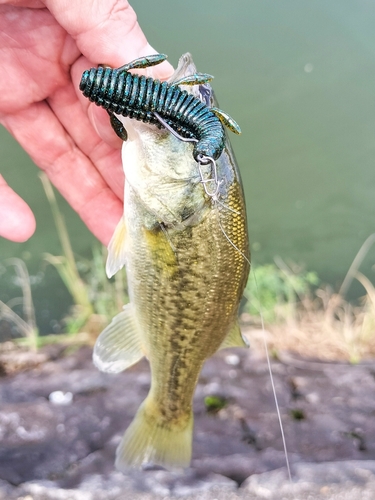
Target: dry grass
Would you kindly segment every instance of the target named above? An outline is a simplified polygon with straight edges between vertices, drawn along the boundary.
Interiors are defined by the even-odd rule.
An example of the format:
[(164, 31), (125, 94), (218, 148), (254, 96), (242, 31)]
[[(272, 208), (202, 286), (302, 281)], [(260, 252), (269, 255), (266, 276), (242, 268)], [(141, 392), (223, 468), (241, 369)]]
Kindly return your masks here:
[(92, 339), (96, 338), (100, 332), (122, 308), (128, 301), (126, 282), (126, 274), (124, 269), (118, 272), (112, 281), (108, 280), (105, 271), (106, 249), (97, 247), (93, 247), (93, 256), (92, 260), (79, 259), (74, 255), (69, 235), (62, 215), (59, 209), (52, 185), (43, 172), (40, 176), (53, 215), (62, 250), (62, 255), (56, 256), (49, 254), (44, 254), (45, 260), (55, 267), (72, 298), (74, 305), (65, 319), (65, 330), (69, 333), (74, 334), (85, 332), (90, 334)]
[(305, 357), (329, 360), (341, 360), (356, 363), (363, 359), (375, 356), (375, 308), (367, 296), (362, 305), (354, 306), (343, 299), (340, 295), (331, 293), (327, 290), (319, 289), (317, 293), (317, 297), (313, 300), (307, 297), (296, 306), (295, 316), (290, 315), (283, 321), (265, 326), (268, 332), (267, 339), (269, 346), (273, 351), (286, 350), (297, 353)]
[[(375, 240), (375, 234), (369, 236), (360, 249), (349, 270), (338, 293), (333, 292), (329, 287), (315, 287), (312, 280), (307, 279), (310, 274), (286, 265), (281, 259), (275, 259), (276, 265), (255, 269), (256, 280), (250, 281), (244, 294), (250, 302), (263, 302), (257, 315), (248, 306), (248, 313), (243, 315), (246, 323), (257, 324), (257, 329), (248, 336), (252, 346), (264, 351), (264, 333), (259, 326), (261, 322), (260, 317), (264, 318), (266, 341), (270, 350), (277, 355), (277, 351), (290, 351), (306, 357), (324, 360), (340, 360), (355, 363), (367, 358), (375, 358), (375, 287), (368, 278), (358, 271), (364, 257)], [(354, 279), (362, 284), (365, 294), (355, 305), (344, 297)], [(270, 288), (270, 283), (274, 288), (274, 293)]]
[[(248, 300), (243, 317), (245, 322), (254, 326), (249, 337), (252, 347), (264, 351), (264, 334), (270, 349), (276, 353), (280, 351), (291, 351), (306, 357), (328, 360), (343, 360), (355, 363), (366, 358), (375, 357), (375, 288), (369, 279), (358, 271), (363, 259), (375, 241), (375, 233), (367, 238), (353, 261), (338, 293), (319, 285), (318, 277), (312, 272), (306, 272), (294, 265), (288, 265), (279, 258), (275, 259), (275, 265), (262, 266), (253, 271), (245, 290), (245, 296)], [(42, 175), (42, 181), (52, 209), (63, 252), (62, 256), (45, 255), (48, 262), (54, 265), (71, 294), (75, 305), (66, 321), (66, 329), (69, 334), (81, 333), (93, 335), (80, 340), (90, 343), (128, 300), (126, 289), (126, 275), (118, 272), (114, 280), (108, 281), (104, 269), (105, 254), (99, 249), (94, 249), (92, 261), (77, 261), (73, 253), (64, 221), (59, 211), (52, 188), (46, 177)], [(64, 340), (62, 335), (38, 336), (27, 270), (22, 261), (13, 258), (7, 263), (13, 265), (22, 284), (22, 298), (16, 301), (23, 303), (23, 319), (12, 310), (12, 303), (5, 304), (0, 301), (0, 317), (16, 324), (27, 345), (35, 350), (39, 345)], [(359, 303), (354, 305), (345, 298), (353, 280), (360, 281), (366, 293)], [(260, 327), (261, 322), (265, 322), (265, 332)]]
[[(0, 319), (4, 319), (16, 326), (18, 330), (25, 339), (26, 345), (34, 351), (37, 349), (39, 334), (36, 324), (34, 307), (32, 298), (29, 274), (25, 264), (21, 259), (15, 258), (11, 258), (4, 261), (4, 264), (14, 267), (15, 272), (15, 276), (20, 285), (22, 292), (22, 297), (18, 297), (13, 299), (7, 304), (0, 300)], [(23, 317), (19, 316), (12, 308), (22, 303), (22, 309)]]

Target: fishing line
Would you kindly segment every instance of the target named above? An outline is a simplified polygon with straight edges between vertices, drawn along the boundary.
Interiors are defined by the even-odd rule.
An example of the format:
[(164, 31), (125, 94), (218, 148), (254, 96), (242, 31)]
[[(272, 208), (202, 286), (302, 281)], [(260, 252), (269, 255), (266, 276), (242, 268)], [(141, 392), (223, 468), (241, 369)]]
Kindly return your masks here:
[[(225, 208), (233, 212), (238, 213), (224, 204), (218, 199), (219, 188), (222, 181), (218, 181), (218, 174), (215, 160), (210, 157), (201, 155), (197, 159), (198, 167), (201, 179), (205, 192), (212, 200), (214, 204), (216, 202)], [(252, 268), (255, 284), (256, 292), (259, 304), (258, 309), (261, 321), (262, 333), (263, 341), (271, 384), (281, 435), (285, 457), (286, 464), (289, 482), (293, 483), (285, 435), (278, 400), (269, 353), (266, 337), (263, 314), (261, 305), (258, 285), (254, 268)], [(155, 118), (173, 135), (178, 139), (185, 142), (199, 142), (194, 138), (185, 138), (181, 136), (156, 112), (153, 112)], [(220, 210), (217, 210), (218, 222), (223, 235), (233, 247), (244, 259), (251, 267), (251, 263), (243, 252), (237, 247), (226, 233), (222, 225), (220, 218)], [(205, 179), (200, 165), (205, 165), (210, 163), (212, 164), (214, 172), (214, 178), (209, 179)], [(206, 184), (213, 181), (215, 187), (215, 191), (209, 193)]]
[[(270, 376), (271, 385), (276, 408), (279, 424), (283, 446), (289, 482), (293, 483), (286, 441), (277, 395), (270, 359), (269, 351), (266, 339), (266, 335), (265, 331), (264, 320), (261, 304), (259, 290), (255, 272), (255, 270), (252, 266), (251, 271), (253, 273), (256, 290), (256, 293), (258, 297), (258, 310), (260, 317), (261, 321), (262, 333), (263, 342), (265, 351), (268, 369)], [(244, 259), (246, 261), (250, 264), (249, 260), (238, 247), (234, 244), (226, 233), (221, 223), (219, 213), (218, 221), (222, 232), (228, 241), (240, 254)]]
[(224, 208), (229, 211), (230, 211), (235, 214), (240, 216), (241, 214), (240, 212), (235, 210), (223, 203), (216, 197), (213, 201), (215, 202), (213, 203), (217, 203), (219, 204)]
[(270, 359), (269, 351), (266, 339), (266, 335), (265, 331), (264, 320), (260, 298), (260, 295), (256, 275), (254, 267), (252, 267), (251, 272), (253, 273), (256, 290), (256, 293), (258, 297), (258, 311), (261, 319), (262, 335), (263, 341), (270, 378), (272, 390), (276, 407), (279, 424), (282, 440), (284, 452), (289, 481), (291, 483), (293, 483), (290, 465), (284, 430), (276, 390)]
[[(278, 400), (271, 364), (270, 359), (269, 351), (267, 343), (264, 323), (264, 319), (261, 305), (260, 296), (258, 285), (255, 272), (255, 268), (251, 267), (251, 272), (253, 273), (255, 284), (256, 289), (256, 293), (258, 297), (258, 311), (261, 319), (262, 335), (264, 347), (266, 355), (267, 364), (270, 376), (271, 385), (276, 408), (279, 424), (283, 446), (289, 482), (293, 483), (289, 459), (284, 430)], [(218, 212), (218, 222), (222, 232), (228, 241), (240, 254), (244, 259), (244, 260), (250, 264), (249, 260), (238, 247), (234, 244), (226, 233), (221, 223), (220, 219), (220, 215)]]
[(234, 244), (226, 233), (222, 225), (220, 219), (220, 215), (218, 211), (218, 222), (222, 232), (229, 243), (233, 246), (235, 250), (239, 252), (239, 253), (250, 266), (251, 266), (251, 262), (250, 261), (240, 249)]

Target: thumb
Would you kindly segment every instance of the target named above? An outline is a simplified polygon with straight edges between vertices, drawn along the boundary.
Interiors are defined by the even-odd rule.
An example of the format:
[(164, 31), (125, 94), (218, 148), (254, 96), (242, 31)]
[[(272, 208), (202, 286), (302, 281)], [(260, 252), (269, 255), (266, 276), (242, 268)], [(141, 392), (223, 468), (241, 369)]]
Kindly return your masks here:
[(7, 184), (2, 176), (0, 174), (0, 236), (15, 242), (23, 242), (32, 236), (35, 230), (36, 224), (34, 216), (31, 210), (24, 200), (21, 199)]
[[(120, 66), (141, 56), (146, 56), (156, 52), (148, 42), (138, 23), (136, 13), (126, 0), (83, 0), (79, 1), (57, 0), (43, 0), (46, 6), (62, 27), (72, 36), (83, 55), (93, 63), (98, 64), (106, 64), (115, 68)], [(164, 80), (171, 76), (173, 72), (173, 68), (169, 62), (166, 61), (152, 68), (150, 76)]]

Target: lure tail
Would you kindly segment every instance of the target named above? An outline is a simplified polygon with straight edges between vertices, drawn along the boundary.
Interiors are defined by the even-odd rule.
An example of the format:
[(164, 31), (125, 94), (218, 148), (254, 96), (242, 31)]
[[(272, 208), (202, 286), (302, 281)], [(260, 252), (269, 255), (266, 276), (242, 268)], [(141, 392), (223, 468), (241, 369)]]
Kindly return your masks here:
[(145, 464), (160, 465), (167, 468), (176, 467), (188, 467), (191, 459), (193, 422), (193, 415), (191, 411), (182, 421), (184, 422), (171, 424), (159, 419), (156, 415), (154, 410), (155, 406), (152, 396), (149, 395), (140, 407), (134, 419), (125, 433), (120, 444), (117, 449), (116, 456), (116, 466), (120, 471), (124, 471), (129, 467), (139, 467)]

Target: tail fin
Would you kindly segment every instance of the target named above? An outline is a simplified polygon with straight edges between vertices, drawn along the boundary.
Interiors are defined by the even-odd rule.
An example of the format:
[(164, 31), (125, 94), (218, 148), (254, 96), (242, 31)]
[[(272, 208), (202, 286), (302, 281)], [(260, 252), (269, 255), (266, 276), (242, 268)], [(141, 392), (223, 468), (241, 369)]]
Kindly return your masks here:
[(154, 406), (150, 394), (140, 407), (134, 419), (125, 433), (120, 444), (117, 449), (116, 456), (116, 468), (124, 472), (129, 467), (140, 467), (144, 464), (160, 465), (167, 468), (174, 467), (188, 467), (191, 459), (193, 423), (193, 414), (191, 412), (180, 426), (175, 423), (168, 425), (169, 422), (159, 421), (157, 417), (152, 410)]

